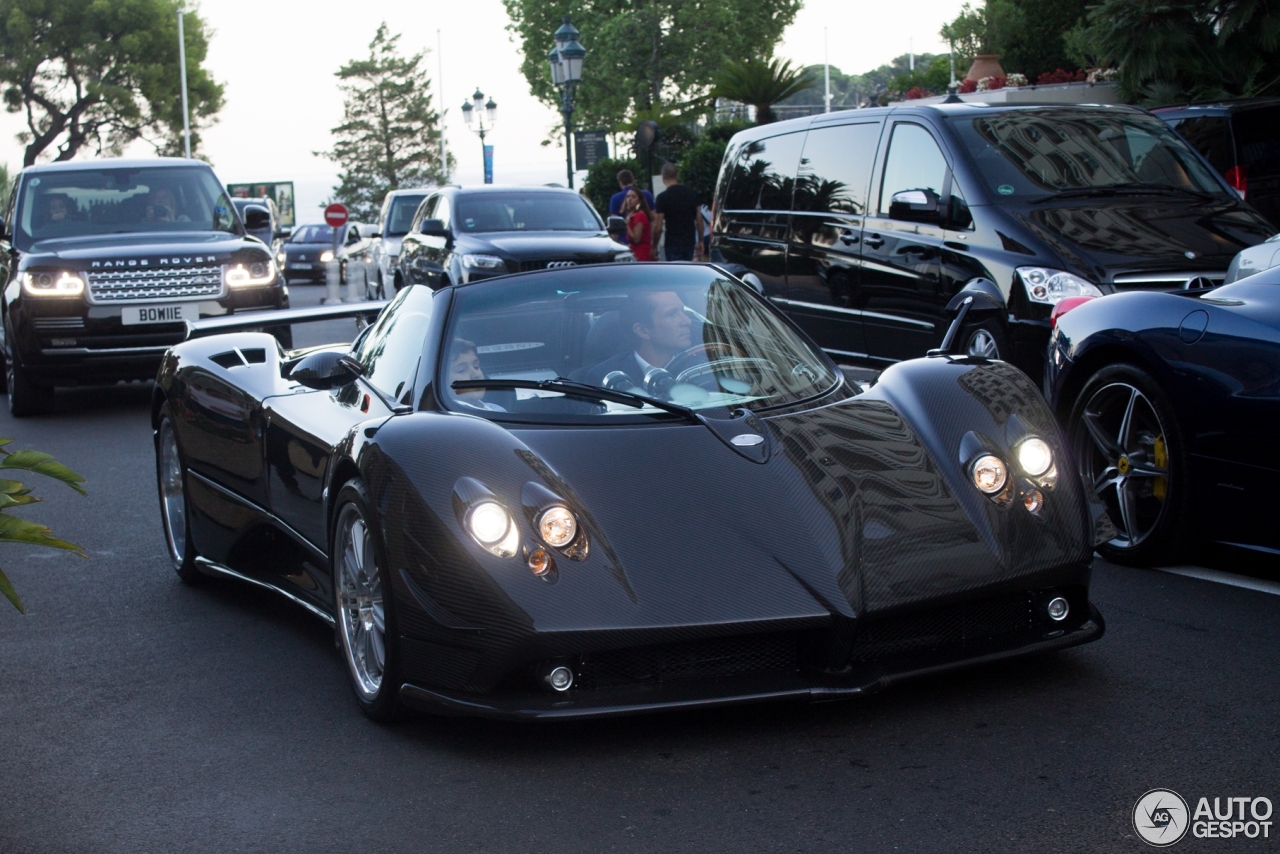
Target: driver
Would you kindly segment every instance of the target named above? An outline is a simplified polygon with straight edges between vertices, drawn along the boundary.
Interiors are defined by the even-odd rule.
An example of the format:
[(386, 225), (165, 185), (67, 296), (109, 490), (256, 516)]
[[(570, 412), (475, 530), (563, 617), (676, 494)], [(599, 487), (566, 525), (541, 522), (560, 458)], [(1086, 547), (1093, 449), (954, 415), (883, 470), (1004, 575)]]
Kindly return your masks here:
[(666, 368), (674, 358), (691, 346), (691, 322), (680, 297), (675, 291), (643, 291), (629, 296), (622, 313), (625, 328), (635, 337), (634, 348), (624, 350), (588, 370), (581, 380), (592, 385), (604, 386), (606, 376), (618, 371), (627, 375), (635, 386), (643, 388), (646, 374), (654, 368)]
[(176, 220), (176, 200), (172, 190), (164, 186), (157, 186), (150, 191), (145, 209), (144, 222), (172, 222)]

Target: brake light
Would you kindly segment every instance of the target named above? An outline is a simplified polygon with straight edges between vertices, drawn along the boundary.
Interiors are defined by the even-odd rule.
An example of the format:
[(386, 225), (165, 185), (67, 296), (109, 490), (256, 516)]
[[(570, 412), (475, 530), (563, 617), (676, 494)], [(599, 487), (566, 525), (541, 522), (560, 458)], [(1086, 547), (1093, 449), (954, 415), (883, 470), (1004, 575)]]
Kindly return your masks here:
[(1224, 176), (1229, 185), (1239, 192), (1241, 198), (1244, 199), (1247, 193), (1247, 176), (1244, 167), (1237, 165), (1228, 169)]
[(1056, 304), (1053, 309), (1050, 317), (1051, 329), (1056, 327), (1056, 323), (1061, 316), (1072, 309), (1086, 302), (1097, 298), (1090, 296), (1077, 296), (1063, 299)]

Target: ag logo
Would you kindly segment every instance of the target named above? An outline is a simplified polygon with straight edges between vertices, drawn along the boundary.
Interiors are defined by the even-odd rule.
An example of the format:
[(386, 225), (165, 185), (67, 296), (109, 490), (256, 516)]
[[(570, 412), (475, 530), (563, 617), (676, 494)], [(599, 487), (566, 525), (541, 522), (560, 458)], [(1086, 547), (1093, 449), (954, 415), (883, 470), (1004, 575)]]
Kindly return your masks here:
[(1156, 847), (1172, 846), (1183, 838), (1189, 828), (1189, 816), (1186, 802), (1175, 792), (1165, 789), (1153, 789), (1144, 794), (1135, 805), (1133, 813), (1133, 826), (1138, 835), (1147, 843)]

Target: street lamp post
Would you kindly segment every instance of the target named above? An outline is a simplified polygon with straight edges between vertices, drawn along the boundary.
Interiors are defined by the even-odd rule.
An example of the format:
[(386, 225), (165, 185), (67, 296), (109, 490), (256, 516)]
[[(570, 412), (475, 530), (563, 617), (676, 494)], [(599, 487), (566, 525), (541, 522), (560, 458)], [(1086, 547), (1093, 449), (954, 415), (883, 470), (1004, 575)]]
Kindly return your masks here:
[[(482, 169), (485, 162), (487, 151), (484, 142), (486, 133), (492, 130), (496, 123), (496, 111), (497, 105), (491, 97), (486, 104), (484, 94), (477, 88), (470, 102), (465, 102), (461, 107), (466, 125), (474, 132), (478, 133), (482, 147)], [(484, 183), (492, 183), (492, 175), (490, 170), (485, 169)], [(484, 122), (488, 118), (488, 127)]]
[(572, 115), (574, 111), (573, 100), (577, 85), (581, 80), (582, 64), (587, 52), (578, 41), (580, 31), (573, 27), (569, 16), (564, 16), (562, 25), (554, 35), (556, 43), (548, 55), (553, 84), (561, 89), (562, 99), (561, 112), (564, 117), (565, 125), (567, 179), (569, 188), (573, 189)]

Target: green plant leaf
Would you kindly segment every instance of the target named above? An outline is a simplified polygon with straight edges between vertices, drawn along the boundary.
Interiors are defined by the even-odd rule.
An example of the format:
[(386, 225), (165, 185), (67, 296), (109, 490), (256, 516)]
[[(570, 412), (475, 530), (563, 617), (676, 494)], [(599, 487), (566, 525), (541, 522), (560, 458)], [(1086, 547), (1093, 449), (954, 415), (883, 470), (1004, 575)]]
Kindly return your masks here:
[(9, 580), (2, 570), (0, 570), (0, 591), (14, 606), (20, 613), (25, 613), (24, 607), (14, 588)]
[(42, 499), (23, 493), (11, 494), (0, 492), (0, 512), (11, 507), (24, 505), (41, 502)]
[(87, 491), (79, 484), (86, 482), (84, 478), (56, 460), (48, 453), (25, 449), (8, 454), (0, 460), (0, 469), (18, 469), (31, 471), (61, 481), (83, 495), (87, 495)]
[(31, 492), (32, 488), (26, 487), (24, 483), (12, 480), (0, 479), (0, 493), (12, 495), (25, 495)]
[(71, 551), (82, 557), (89, 557), (81, 547), (54, 537), (50, 528), (31, 521), (8, 515), (0, 514), (0, 542), (23, 543)]

